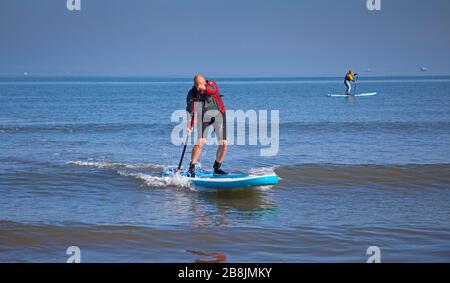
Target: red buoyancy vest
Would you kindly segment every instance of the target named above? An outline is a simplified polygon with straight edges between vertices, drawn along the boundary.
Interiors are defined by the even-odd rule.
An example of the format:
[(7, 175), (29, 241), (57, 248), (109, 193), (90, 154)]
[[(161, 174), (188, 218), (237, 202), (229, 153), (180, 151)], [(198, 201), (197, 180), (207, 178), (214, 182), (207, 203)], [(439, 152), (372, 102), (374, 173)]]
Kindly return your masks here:
[(218, 95), (219, 91), (217, 84), (213, 81), (207, 81), (206, 86), (206, 94), (212, 96), (216, 101), (218, 104), (220, 108), (221, 113), (225, 113), (225, 108), (221, 98), (219, 94)]

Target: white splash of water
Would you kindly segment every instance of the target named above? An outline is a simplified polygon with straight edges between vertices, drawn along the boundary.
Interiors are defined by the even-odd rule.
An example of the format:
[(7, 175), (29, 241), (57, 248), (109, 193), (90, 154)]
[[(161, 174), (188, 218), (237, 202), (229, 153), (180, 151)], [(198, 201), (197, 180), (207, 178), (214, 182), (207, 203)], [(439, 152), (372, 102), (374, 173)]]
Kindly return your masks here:
[(279, 166), (272, 166), (274, 167), (269, 167), (253, 168), (249, 170), (249, 174), (258, 176), (265, 175), (276, 174), (274, 170)]
[(119, 175), (134, 178), (140, 180), (144, 182), (146, 186), (153, 187), (162, 187), (173, 186), (182, 188), (186, 188), (193, 189), (189, 180), (185, 177), (179, 174), (175, 174), (167, 176), (153, 176), (148, 174), (140, 173), (131, 173), (123, 171), (118, 171)]

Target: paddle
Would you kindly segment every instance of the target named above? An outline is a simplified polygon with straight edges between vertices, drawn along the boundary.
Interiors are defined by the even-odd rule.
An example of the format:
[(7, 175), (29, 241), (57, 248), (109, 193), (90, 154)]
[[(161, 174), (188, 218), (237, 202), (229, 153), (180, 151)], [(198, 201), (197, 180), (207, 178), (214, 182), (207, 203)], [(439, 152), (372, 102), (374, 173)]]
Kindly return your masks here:
[[(185, 153), (187, 146), (188, 141), (190, 136), (190, 134), (188, 134), (184, 143), (184, 145), (181, 157), (179, 163), (177, 171), (181, 170), (181, 168)], [(191, 121), (190, 126), (191, 130), (193, 130), (194, 122), (194, 111), (191, 115)]]
[(355, 84), (354, 91), (354, 95), (356, 95), (357, 79), (358, 81), (359, 75), (357, 74), (355, 74)]

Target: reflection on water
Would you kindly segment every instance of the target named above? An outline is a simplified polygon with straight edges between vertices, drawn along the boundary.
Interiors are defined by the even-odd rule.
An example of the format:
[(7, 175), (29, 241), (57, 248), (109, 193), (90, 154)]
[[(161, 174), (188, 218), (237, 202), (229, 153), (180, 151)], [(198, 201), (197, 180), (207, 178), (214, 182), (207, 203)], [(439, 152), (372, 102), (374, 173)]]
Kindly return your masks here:
[(244, 221), (251, 221), (257, 219), (261, 219), (276, 212), (277, 207), (270, 190), (266, 190), (255, 188), (251, 189), (228, 190), (204, 191), (200, 191), (195, 194), (192, 199), (193, 225), (194, 227), (222, 226), (238, 224)]
[(201, 257), (196, 259), (195, 258), (194, 263), (222, 263), (226, 262), (227, 258), (223, 253), (217, 252), (213, 252), (211, 253), (193, 250), (187, 250), (188, 253), (198, 256), (200, 256)]

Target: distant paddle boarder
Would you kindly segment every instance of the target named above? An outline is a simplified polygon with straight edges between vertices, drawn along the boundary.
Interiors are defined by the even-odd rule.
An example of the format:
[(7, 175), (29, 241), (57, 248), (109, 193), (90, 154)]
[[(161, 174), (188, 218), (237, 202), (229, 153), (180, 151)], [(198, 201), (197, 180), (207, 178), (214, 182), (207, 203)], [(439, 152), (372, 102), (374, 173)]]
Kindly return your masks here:
[(197, 74), (194, 78), (194, 85), (188, 93), (186, 101), (187, 105), (186, 109), (189, 114), (187, 130), (190, 135), (195, 121), (197, 125), (198, 140), (192, 151), (188, 174), (189, 177), (195, 177), (195, 166), (201, 154), (203, 148), (206, 142), (206, 136), (208, 128), (212, 125), (216, 134), (218, 145), (215, 162), (213, 166), (214, 170), (214, 174), (221, 175), (229, 174), (220, 168), (225, 157), (227, 149), (226, 130), (226, 120), (225, 109), (217, 85), (213, 82), (207, 81), (203, 75)]
[(349, 72), (346, 74), (344, 82), (346, 86), (346, 95), (350, 95), (351, 91), (351, 82), (355, 83), (355, 79), (358, 75), (357, 73), (353, 73), (350, 69)]

